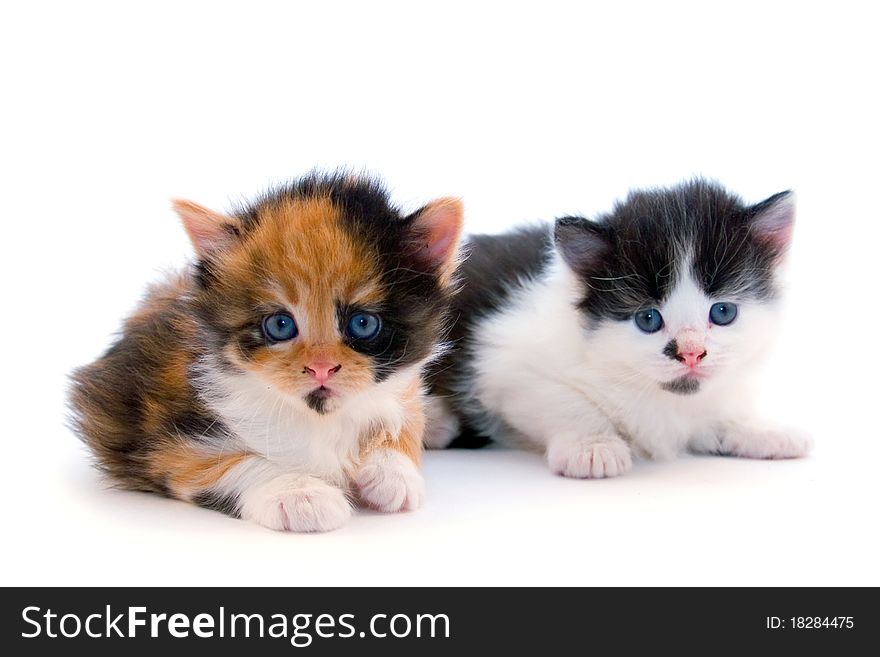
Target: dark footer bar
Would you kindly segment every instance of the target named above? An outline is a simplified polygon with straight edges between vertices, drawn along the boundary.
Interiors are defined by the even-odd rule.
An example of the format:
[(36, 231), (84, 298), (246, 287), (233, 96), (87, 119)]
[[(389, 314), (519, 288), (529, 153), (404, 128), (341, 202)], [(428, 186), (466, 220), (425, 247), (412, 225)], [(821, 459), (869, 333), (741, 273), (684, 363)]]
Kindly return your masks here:
[(615, 588), (611, 589), (481, 588), (8, 588), (2, 590), (2, 646), (6, 655), (37, 649), (39, 654), (82, 649), (92, 655), (138, 654), (140, 648), (162, 651), (161, 655), (188, 654), (202, 648), (216, 654), (254, 648), (261, 654), (339, 654), (345, 651), (390, 654), (448, 654), (454, 650), (539, 651), (593, 653), (597, 650), (674, 649), (677, 654), (710, 654), (750, 648), (845, 652), (876, 643), (879, 637), (877, 590), (830, 588)]

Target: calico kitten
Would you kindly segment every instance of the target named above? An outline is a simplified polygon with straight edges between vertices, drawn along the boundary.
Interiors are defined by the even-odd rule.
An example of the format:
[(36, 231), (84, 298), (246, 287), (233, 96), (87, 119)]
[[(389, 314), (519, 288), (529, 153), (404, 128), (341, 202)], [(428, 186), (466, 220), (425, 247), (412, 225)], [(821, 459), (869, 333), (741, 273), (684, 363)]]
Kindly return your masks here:
[(173, 204), (194, 246), (198, 262), (151, 290), (125, 325), (121, 336), (99, 360), (74, 372), (71, 398), (74, 426), (113, 480), (124, 487), (163, 494), (254, 521), (276, 530), (323, 531), (341, 526), (351, 514), (350, 496), (356, 491), (361, 501), (386, 513), (420, 506), (425, 490), (418, 467), (424, 426), (422, 369), (435, 354), (443, 331), (457, 258), (462, 211), (460, 201), (444, 197), (404, 217), (376, 181), (346, 175), (317, 173), (270, 192), (249, 206), (225, 216), (185, 200)]
[(593, 222), (577, 216), (557, 219), (554, 230), (537, 226), (498, 236), (471, 237), (468, 259), (463, 266), (463, 288), (454, 303), (453, 349), (435, 365), (426, 444), (441, 448), (457, 437), (488, 437), (545, 452), (552, 471), (571, 477), (608, 477), (622, 474), (631, 468), (631, 454), (666, 459), (684, 450), (762, 458), (800, 457), (810, 449), (809, 438), (795, 431), (768, 427), (753, 418), (749, 406), (749, 377), (767, 345), (778, 315), (779, 270), (789, 244), (794, 220), (794, 196), (787, 191), (750, 206), (716, 184), (699, 179), (674, 188), (633, 192), (609, 214)]

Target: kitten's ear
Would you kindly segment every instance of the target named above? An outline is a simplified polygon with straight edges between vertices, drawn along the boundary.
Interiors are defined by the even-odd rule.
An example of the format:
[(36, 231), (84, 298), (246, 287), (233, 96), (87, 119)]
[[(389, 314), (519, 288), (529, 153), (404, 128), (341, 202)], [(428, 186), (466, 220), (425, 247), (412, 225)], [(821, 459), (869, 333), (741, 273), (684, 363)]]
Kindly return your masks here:
[(459, 198), (444, 197), (427, 204), (413, 214), (409, 230), (410, 255), (425, 269), (435, 274), (444, 288), (450, 283), (458, 264), (459, 245), (463, 221), (463, 204)]
[(187, 200), (173, 199), (172, 204), (173, 208), (180, 219), (199, 257), (203, 257), (225, 247), (240, 235), (240, 222), (236, 219), (216, 212)]
[(763, 201), (749, 208), (750, 229), (755, 238), (772, 249), (777, 259), (781, 258), (785, 253), (791, 241), (795, 217), (795, 194), (789, 190), (774, 195)]
[(605, 226), (581, 217), (564, 217), (556, 220), (554, 231), (555, 245), (565, 261), (572, 270), (583, 277), (587, 276), (594, 270), (610, 248), (609, 238)]

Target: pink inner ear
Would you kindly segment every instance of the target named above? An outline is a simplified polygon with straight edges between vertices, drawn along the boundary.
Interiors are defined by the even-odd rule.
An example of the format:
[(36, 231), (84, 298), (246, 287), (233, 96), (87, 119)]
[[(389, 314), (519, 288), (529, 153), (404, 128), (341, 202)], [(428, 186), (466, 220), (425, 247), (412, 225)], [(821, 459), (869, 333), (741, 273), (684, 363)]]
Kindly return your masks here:
[(774, 204), (760, 212), (753, 220), (752, 228), (757, 238), (773, 246), (781, 252), (787, 248), (792, 237), (795, 215), (795, 199), (793, 194), (789, 193)]
[(463, 208), (460, 200), (452, 198), (444, 198), (433, 202), (426, 206), (417, 216), (414, 227), (417, 233), (423, 241), (424, 249), (420, 254), (433, 266), (441, 266), (450, 261), (454, 256), (463, 222)]
[(197, 253), (201, 256), (222, 246), (230, 237), (229, 227), (238, 225), (236, 220), (189, 201), (183, 200), (172, 200), (172, 207), (179, 217)]
[(456, 240), (457, 233), (453, 231), (448, 231), (442, 233), (433, 240), (429, 239), (427, 247), (427, 255), (430, 260), (434, 262), (442, 262), (448, 257)]

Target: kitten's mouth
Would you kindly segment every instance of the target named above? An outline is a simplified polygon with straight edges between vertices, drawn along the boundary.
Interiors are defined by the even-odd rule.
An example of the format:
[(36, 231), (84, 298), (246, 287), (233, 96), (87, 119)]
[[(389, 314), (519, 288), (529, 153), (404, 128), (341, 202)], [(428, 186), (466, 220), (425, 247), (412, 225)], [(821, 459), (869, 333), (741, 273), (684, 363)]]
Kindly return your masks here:
[(328, 401), (336, 396), (336, 392), (322, 385), (308, 393), (304, 398), (307, 405), (313, 410), (321, 414), (327, 413), (328, 407)]

